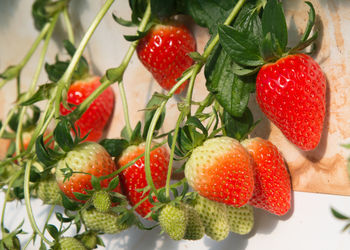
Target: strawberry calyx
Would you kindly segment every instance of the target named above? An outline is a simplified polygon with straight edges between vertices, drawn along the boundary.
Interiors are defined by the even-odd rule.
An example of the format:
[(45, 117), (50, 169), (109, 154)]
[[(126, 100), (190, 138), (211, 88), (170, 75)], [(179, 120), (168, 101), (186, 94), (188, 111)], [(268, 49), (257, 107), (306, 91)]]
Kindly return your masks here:
[[(241, 75), (248, 75), (255, 74), (262, 65), (273, 62), (290, 54), (298, 53), (310, 45), (316, 40), (318, 33), (316, 32), (310, 37), (309, 37), (315, 23), (315, 11), (311, 2), (305, 2), (310, 8), (308, 22), (304, 33), (300, 41), (295, 47), (291, 48), (287, 47), (288, 38), (288, 34), (286, 21), (281, 3), (276, 0), (269, 0), (264, 7), (261, 18), (259, 12), (261, 8), (250, 5), (245, 6), (235, 22), (233, 26), (220, 25), (218, 30), (220, 38), (220, 43), (223, 48), (236, 64), (240, 65), (236, 68), (240, 70)], [(239, 44), (245, 44), (242, 46)]]

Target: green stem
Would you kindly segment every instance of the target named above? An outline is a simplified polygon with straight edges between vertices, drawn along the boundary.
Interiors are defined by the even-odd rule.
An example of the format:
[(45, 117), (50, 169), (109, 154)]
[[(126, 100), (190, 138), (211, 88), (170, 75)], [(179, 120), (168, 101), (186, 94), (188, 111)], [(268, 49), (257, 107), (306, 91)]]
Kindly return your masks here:
[(182, 122), (185, 117), (185, 113), (183, 112), (181, 112), (177, 121), (176, 126), (174, 131), (173, 140), (171, 147), (170, 157), (169, 162), (167, 175), (166, 184), (166, 197), (169, 198), (170, 198), (170, 185), (172, 170), (174, 158), (175, 151), (176, 145), (176, 139), (178, 135), (179, 129)]
[(123, 109), (125, 124), (126, 128), (129, 138), (131, 138), (132, 134), (132, 129), (129, 116), (128, 106), (127, 101), (126, 94), (123, 82), (122, 80), (118, 85), (123, 107)]
[[(157, 196), (157, 190), (154, 185), (153, 181), (151, 177), (150, 162), (150, 149), (151, 145), (156, 124), (159, 118), (161, 113), (165, 106), (168, 99), (172, 96), (179, 86), (189, 78), (191, 77), (192, 86), (190, 86), (189, 92), (187, 98), (187, 102), (190, 104), (192, 100), (188, 100), (188, 99), (192, 97), (193, 88), (193, 84), (195, 79), (203, 65), (203, 62), (198, 62), (193, 69), (187, 72), (173, 87), (168, 93), (167, 96), (169, 98), (163, 101), (157, 109), (152, 119), (147, 136), (146, 140), (145, 157), (145, 170), (146, 178), (147, 182), (151, 189), (153, 193)], [(230, 14), (223, 24), (229, 25), (237, 15), (242, 7), (246, 0), (240, 0), (235, 6)], [(219, 40), (218, 33), (205, 50), (202, 57), (206, 60), (215, 47)], [(190, 106), (188, 107), (190, 110)]]
[[(44, 64), (46, 55), (51, 37), (59, 16), (59, 12), (55, 14), (50, 23), (50, 25), (44, 44), (39, 60), (36, 70), (34, 74), (32, 82), (28, 91), (26, 94), (26, 98), (30, 96), (34, 93), (42, 68)], [(18, 125), (16, 137), (16, 154), (19, 154), (21, 150), (22, 146), (22, 128), (24, 116), (26, 112), (27, 108), (26, 106), (21, 108)]]
[[(145, 152), (145, 168), (146, 180), (152, 191), (157, 197), (158, 199), (158, 195), (157, 190), (153, 182), (151, 174), (150, 163), (150, 156), (152, 139), (157, 122), (161, 114), (161, 113), (165, 107), (168, 98), (167, 99), (163, 101), (157, 109), (152, 119), (146, 139)], [(187, 72), (174, 86), (168, 93), (167, 96), (169, 98), (173, 96), (175, 92), (186, 80), (190, 78), (193, 72), (193, 69)]]
[(26, 165), (25, 169), (24, 182), (24, 191), (25, 203), (28, 216), (32, 228), (45, 242), (46, 243), (51, 246), (52, 244), (43, 234), (39, 229), (36, 223), (34, 218), (31, 204), (30, 199), (29, 181), (30, 179), (30, 172), (32, 164), (32, 162), (33, 161), (29, 160)]
[(5, 233), (4, 220), (6, 206), (9, 194), (10, 194), (11, 188), (16, 179), (22, 174), (22, 171), (17, 171), (14, 176), (10, 179), (5, 196), (4, 200), (3, 209), (2, 207), (1, 222), (1, 229), (3, 235)]
[(26, 243), (23, 248), (24, 250), (27, 249), (27, 248), (30, 243), (34, 238), (36, 234), (34, 233), (33, 233), (30, 238)]
[[(74, 110), (72, 115), (79, 117), (83, 114), (93, 101), (107, 88), (114, 83), (105, 76), (101, 78), (102, 84), (88, 97)], [(123, 81), (120, 81), (119, 86), (123, 105), (124, 117), (127, 129), (129, 135), (131, 135), (132, 131), (129, 118), (128, 107), (124, 88)], [(138, 40), (131, 43), (131, 44), (120, 65), (115, 69), (121, 69), (120, 74), (123, 75), (129, 63), (138, 43)], [(149, 1), (146, 10), (139, 27), (137, 31), (143, 32), (146, 27), (151, 15), (151, 10), (150, 3)]]
[(186, 99), (187, 101), (187, 110), (189, 117), (191, 114), (192, 96), (193, 95), (194, 83), (197, 75), (201, 69), (202, 68), (202, 64), (198, 64), (200, 63), (196, 64), (193, 70), (193, 72), (190, 81), (189, 85)]
[(11, 119), (15, 113), (16, 108), (15, 108), (11, 109), (11, 110), (5, 121), (2, 125), (1, 129), (0, 130), (0, 138), (2, 138), (6, 130), (8, 124)]
[[(45, 36), (47, 33), (50, 27), (50, 23), (47, 23), (42, 29), (40, 33), (25, 56), (22, 60), (17, 66), (18, 68), (19, 66), (19, 73), (27, 63), (32, 56), (33, 54), (36, 50), (41, 41)], [(5, 79), (0, 82), (0, 89), (4, 86), (9, 79)]]
[(141, 205), (141, 204), (147, 200), (148, 200), (148, 195), (145, 195), (147, 196), (142, 199), (132, 207), (132, 210), (135, 211), (137, 207)]
[(207, 107), (212, 104), (215, 99), (215, 98), (214, 94), (210, 92), (207, 96), (200, 104), (196, 112), (196, 114), (202, 113), (206, 107)]
[(68, 11), (68, 6), (66, 6), (63, 11), (63, 15), (67, 31), (68, 35), (68, 38), (70, 42), (74, 45), (75, 43), (75, 39), (73, 29), (71, 22), (71, 21)]
[(66, 88), (68, 89), (72, 76), (86, 46), (92, 35), (114, 1), (115, 0), (107, 0), (98, 13), (91, 24), (81, 41), (67, 68), (65, 72), (57, 84), (58, 86), (55, 93), (56, 98), (55, 99), (55, 115), (57, 119), (60, 115), (60, 112), (59, 112), (63, 89)]

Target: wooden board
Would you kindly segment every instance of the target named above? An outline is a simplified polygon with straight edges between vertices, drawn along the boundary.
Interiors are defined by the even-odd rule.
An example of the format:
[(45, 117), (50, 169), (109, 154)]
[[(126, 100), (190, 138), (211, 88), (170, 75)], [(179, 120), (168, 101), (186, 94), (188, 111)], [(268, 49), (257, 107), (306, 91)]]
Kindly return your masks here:
[[(252, 96), (250, 103), (255, 119), (263, 119), (251, 135), (270, 139), (282, 151), (291, 172), (294, 190), (309, 192), (350, 195), (350, 182), (346, 172), (348, 152), (340, 145), (350, 140), (350, 98), (346, 98), (350, 90), (350, 53), (347, 49), (350, 45), (350, 1), (334, 0), (325, 0), (319, 1), (313, 0), (317, 15), (317, 24), (320, 34), (314, 59), (319, 62), (327, 77), (327, 112), (321, 144), (315, 150), (308, 152), (302, 152), (285, 139), (279, 130), (264, 117)], [(92, 70), (97, 74), (108, 68), (117, 66), (129, 45), (121, 35), (134, 32), (115, 24), (109, 13), (93, 37), (85, 54), (92, 65)], [(16, 18), (12, 18), (6, 13), (2, 13), (0, 3), (0, 29), (4, 37), (0, 42), (0, 71), (10, 64), (18, 62), (29, 48), (28, 41), (33, 41), (37, 35), (30, 20), (30, 13), (24, 13)], [(135, 56), (125, 74), (125, 83), (133, 127), (143, 116), (143, 112), (138, 111), (143, 109), (154, 91), (163, 92)], [(304, 1), (297, 0), (293, 1), (283, 1), (286, 9), (287, 22), (290, 34), (290, 42), (294, 44), (306, 25), (308, 8)], [(118, 137), (124, 124), (122, 112), (122, 105), (117, 86), (113, 86), (116, 93), (116, 106), (113, 118), (106, 133), (107, 137)], [(88, 11), (81, 15), (73, 16), (73, 24), (81, 33), (86, 30), (94, 15), (93, 10), (97, 9), (102, 4), (97, 1), (89, 3)], [(14, 83), (12, 81), (0, 93), (0, 118), (4, 117), (15, 97)], [(167, 106), (168, 110), (165, 122), (165, 130), (175, 127), (177, 113), (177, 103), (181, 97), (177, 97), (169, 101)], [(208, 38), (207, 30), (191, 24), (197, 40), (198, 51), (202, 52)], [(200, 102), (206, 95), (205, 80), (202, 73), (197, 80), (194, 92), (194, 99)], [(39, 54), (38, 52), (24, 71), (22, 81), (28, 86), (31, 80)], [(55, 55), (61, 48), (52, 43), (47, 61), (52, 62)], [(121, 12), (119, 8), (127, 8), (125, 2), (113, 7), (126, 18), (130, 17), (128, 11)], [(44, 83), (48, 80), (43, 73), (39, 82)], [(59, 42), (61, 38), (57, 32), (54, 37)], [(0, 141), (0, 152), (5, 145)], [(78, 2), (72, 7), (80, 7)], [(16, 9), (15, 2), (13, 6), (6, 6)], [(15, 44), (12, 39), (17, 39)]]

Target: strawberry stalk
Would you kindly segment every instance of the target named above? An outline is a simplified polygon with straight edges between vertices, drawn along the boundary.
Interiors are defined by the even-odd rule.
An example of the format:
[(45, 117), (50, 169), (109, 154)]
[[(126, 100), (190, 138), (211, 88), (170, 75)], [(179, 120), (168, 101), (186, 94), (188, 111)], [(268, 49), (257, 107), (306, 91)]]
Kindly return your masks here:
[(53, 243), (49, 241), (40, 230), (37, 225), (34, 218), (31, 204), (30, 199), (30, 192), (29, 188), (30, 176), (30, 172), (32, 164), (32, 160), (29, 160), (26, 165), (25, 169), (24, 182), (24, 191), (25, 203), (28, 217), (32, 228), (45, 242), (46, 243), (51, 246), (52, 244)]
[(20, 63), (15, 66), (14, 66), (16, 70), (15, 74), (8, 78), (3, 79), (0, 83), (0, 89), (10, 80), (19, 76), (20, 72), (30, 59), (34, 53), (44, 37), (45, 37), (48, 32), (50, 27), (50, 23), (47, 23), (43, 28), (34, 42), (29, 50)]
[(68, 89), (72, 76), (86, 46), (92, 35), (103, 18), (115, 0), (107, 0), (102, 7), (94, 19), (81, 41), (67, 69), (57, 84), (58, 85), (55, 94), (56, 94), (55, 103), (55, 117), (57, 118), (61, 115), (59, 110), (61, 102), (62, 97), (62, 93), (64, 89)]
[[(34, 93), (40, 74), (41, 71), (45, 61), (45, 57), (47, 52), (49, 43), (51, 39), (52, 34), (57, 22), (59, 14), (59, 12), (53, 16), (51, 23), (50, 21), (50, 26), (44, 42), (44, 43), (39, 60), (36, 71), (35, 71), (32, 82), (29, 89), (24, 98), (26, 98), (30, 96)], [(24, 116), (26, 114), (27, 106), (25, 106), (21, 108), (18, 125), (16, 137), (16, 154), (20, 154), (20, 151), (23, 147), (22, 132), (22, 128)], [(19, 158), (19, 162), (21, 161)]]
[[(123, 108), (124, 117), (126, 129), (129, 136), (131, 136), (132, 132), (131, 124), (130, 123), (128, 107), (125, 90), (123, 80), (123, 75), (134, 53), (138, 43), (138, 39), (137, 41), (132, 42), (121, 63), (118, 67), (107, 70), (106, 74), (101, 79), (101, 85), (89, 96), (70, 114), (73, 116), (80, 117), (87, 109), (94, 100), (106, 89), (111, 85), (116, 82), (118, 82)], [(149, 1), (143, 17), (138, 28), (138, 32), (144, 32), (149, 21), (151, 16), (151, 10), (150, 1)]]
[[(193, 68), (183, 75), (180, 79), (167, 94), (166, 97), (157, 109), (154, 115), (150, 125), (146, 140), (145, 153), (145, 168), (146, 178), (147, 182), (150, 187), (152, 192), (157, 196), (157, 189), (156, 189), (151, 176), (150, 163), (150, 150), (152, 139), (157, 122), (166, 104), (168, 99), (172, 97), (177, 89), (188, 79), (191, 78), (191, 80), (189, 88), (189, 92), (187, 98), (187, 104), (189, 104), (189, 108), (181, 112), (186, 112), (191, 109), (190, 103), (191, 104), (193, 89), (194, 82), (204, 63), (211, 53), (219, 41), (219, 35), (217, 34), (205, 50), (202, 56), (204, 60), (199, 61)], [(223, 24), (229, 25), (234, 19), (238, 14), (240, 10), (243, 6), (246, 0), (240, 0), (235, 6), (228, 17)], [(168, 169), (168, 176), (171, 175), (171, 171), (172, 167), (170, 166)], [(169, 182), (167, 181), (166, 189), (169, 191)], [(170, 156), (171, 160), (174, 156), (174, 150)], [(178, 122), (176, 126), (180, 126), (180, 122)]]
[(75, 43), (75, 39), (73, 30), (70, 17), (68, 11), (68, 6), (64, 6), (66, 7), (63, 10), (63, 14), (64, 20), (66, 27), (68, 35), (68, 38), (70, 42), (74, 45)]

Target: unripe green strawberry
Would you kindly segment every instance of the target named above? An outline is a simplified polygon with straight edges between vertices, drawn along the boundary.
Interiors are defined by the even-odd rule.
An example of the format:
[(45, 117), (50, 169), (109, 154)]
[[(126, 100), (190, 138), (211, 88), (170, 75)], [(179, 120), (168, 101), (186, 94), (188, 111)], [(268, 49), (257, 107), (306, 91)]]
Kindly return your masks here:
[(241, 235), (248, 234), (252, 229), (254, 224), (254, 220), (253, 207), (249, 205), (245, 205), (245, 206), (238, 208), (231, 206), (226, 206), (227, 213), (228, 217), (229, 227), (230, 225), (230, 231)]
[(106, 212), (110, 209), (111, 205), (111, 201), (110, 196), (108, 192), (104, 190), (102, 190), (94, 192), (92, 199), (94, 207), (100, 212)]
[(72, 237), (64, 237), (59, 240), (59, 245), (58, 249), (61, 250), (86, 250), (85, 246), (78, 240)]
[(226, 208), (224, 204), (212, 201), (203, 197), (198, 195), (194, 208), (199, 214), (202, 222), (205, 228), (205, 232), (208, 236), (214, 240), (219, 241), (224, 240), (228, 236), (229, 232), (229, 227)]
[(118, 221), (119, 217), (120, 216), (116, 214), (111, 212), (106, 213), (100, 212), (95, 209), (92, 209), (88, 210), (83, 210), (81, 214), (84, 222), (87, 227), (88, 228), (94, 231), (110, 234), (113, 234), (118, 233), (128, 228), (129, 226), (125, 224), (120, 224)]
[(184, 238), (184, 239), (189, 240), (197, 240), (201, 239), (204, 235), (205, 233), (205, 229), (200, 217), (199, 213), (192, 207), (188, 205), (186, 205), (187, 215), (187, 223), (186, 232)]
[(90, 232), (86, 232), (81, 235), (77, 236), (79, 237), (78, 239), (82, 242), (85, 247), (89, 249), (93, 249), (97, 248), (98, 238), (97, 234), (96, 232), (88, 231)]
[(184, 238), (186, 232), (187, 220), (187, 212), (185, 206), (176, 204), (177, 205), (172, 205), (168, 204), (163, 208), (162, 209), (159, 216), (159, 222), (162, 229), (165, 232), (174, 240), (180, 240)]
[(53, 177), (43, 180), (41, 180), (38, 185), (37, 194), (38, 198), (39, 198), (46, 204), (53, 204), (51, 205), (57, 204), (61, 204), (62, 202), (61, 192), (59, 187), (55, 179)]

